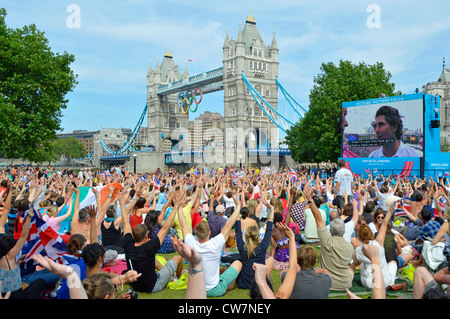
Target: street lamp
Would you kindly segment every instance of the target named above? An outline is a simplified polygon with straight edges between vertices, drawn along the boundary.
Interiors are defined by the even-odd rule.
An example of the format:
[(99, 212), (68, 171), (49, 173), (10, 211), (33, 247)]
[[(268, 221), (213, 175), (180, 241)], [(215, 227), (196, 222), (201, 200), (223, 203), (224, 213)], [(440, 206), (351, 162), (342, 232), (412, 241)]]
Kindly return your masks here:
[(132, 153), (134, 154), (132, 155), (134, 160), (134, 174), (136, 174), (136, 164), (137, 154), (136, 153)]

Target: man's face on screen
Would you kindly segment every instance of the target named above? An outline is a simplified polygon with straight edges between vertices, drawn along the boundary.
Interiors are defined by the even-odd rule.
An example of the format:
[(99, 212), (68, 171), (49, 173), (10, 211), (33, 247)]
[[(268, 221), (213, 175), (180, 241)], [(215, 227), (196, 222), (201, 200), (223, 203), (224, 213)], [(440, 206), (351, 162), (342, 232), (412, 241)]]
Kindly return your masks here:
[(342, 131), (344, 131), (347, 126), (348, 128), (348, 123), (346, 119), (347, 112), (347, 108), (342, 108)]
[(395, 138), (396, 124), (393, 125), (395, 126), (391, 126), (386, 120), (384, 115), (381, 115), (377, 117), (376, 116), (374, 129), (377, 139), (384, 139)]

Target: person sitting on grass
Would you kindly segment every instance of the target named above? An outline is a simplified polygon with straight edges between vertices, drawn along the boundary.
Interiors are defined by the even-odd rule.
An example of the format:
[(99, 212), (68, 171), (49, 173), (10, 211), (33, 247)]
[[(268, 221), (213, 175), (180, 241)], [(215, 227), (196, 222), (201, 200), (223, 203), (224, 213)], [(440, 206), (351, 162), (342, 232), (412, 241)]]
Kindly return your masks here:
[(234, 212), (229, 218), (219, 234), (211, 238), (210, 236), (211, 232), (207, 221), (201, 221), (195, 228), (196, 237), (194, 237), (186, 222), (185, 217), (181, 209), (177, 212), (183, 234), (184, 240), (187, 245), (191, 247), (202, 256), (203, 263), (203, 267), (205, 274), (206, 293), (208, 297), (218, 297), (224, 295), (229, 287), (238, 276), (242, 268), (242, 264), (240, 260), (236, 260), (220, 275), (220, 263), (222, 250), (239, 215), (240, 211), (240, 203), (236, 198), (234, 194), (233, 197), (235, 203)]
[(20, 254), (29, 234), (30, 226), (31, 221), (34, 215), (34, 209), (30, 209), (25, 212), (23, 227), (19, 237), (16, 241), (12, 235), (6, 235), (0, 238), (0, 279), (3, 284), (1, 288), (1, 293), (4, 295), (8, 293), (10, 299), (39, 299), (40, 293), (46, 286), (44, 279), (38, 279), (31, 282), (26, 288), (22, 287), (22, 280), (20, 268), (17, 262), (18, 257)]
[(147, 227), (143, 224), (136, 225), (132, 231), (130, 225), (125, 207), (126, 195), (123, 191), (119, 193), (119, 200), (123, 223), (123, 229), (124, 237), (123, 242), (128, 270), (136, 270), (141, 276), (131, 283), (133, 289), (138, 292), (157, 292), (163, 290), (167, 285), (175, 273), (178, 278), (181, 276), (182, 266), (182, 258), (178, 255), (171, 258), (162, 269), (157, 272), (155, 271), (156, 263), (156, 254), (160, 248), (163, 241), (168, 232), (180, 205), (182, 205), (182, 193), (178, 191), (174, 198), (174, 202), (175, 206), (157, 235), (151, 240), (149, 240)]
[[(377, 246), (380, 252), (380, 265), (383, 276), (385, 288), (394, 284), (397, 272), (397, 260), (392, 260), (387, 263), (384, 245), (387, 229), (387, 225), (390, 220), (393, 213), (400, 203), (400, 199), (396, 196), (387, 197), (386, 203), (387, 213), (376, 236), (365, 224), (361, 225), (359, 232), (359, 239), (365, 244), (369, 244)], [(361, 284), (365, 287), (372, 288), (372, 274), (371, 261), (364, 253), (361, 245), (355, 249), (357, 259), (361, 264), (360, 275), (361, 273)]]
[(335, 218), (330, 224), (330, 231), (328, 232), (325, 225), (325, 220), (323, 220), (318, 208), (312, 198), (312, 190), (309, 185), (305, 185), (304, 190), (304, 194), (315, 219), (318, 232), (321, 249), (319, 261), (319, 267), (327, 270), (332, 278), (332, 283), (331, 290), (343, 290), (347, 288), (351, 288), (354, 274), (354, 267), (351, 265), (353, 260), (354, 253), (354, 249), (351, 243), (347, 242), (344, 238), (345, 229), (345, 225), (343, 220), (339, 218)]
[[(299, 248), (297, 252), (297, 262), (298, 266), (296, 272), (295, 283), (291, 294), (290, 299), (328, 299), (330, 288), (331, 288), (332, 280), (327, 270), (319, 268), (315, 269), (314, 267), (318, 260), (318, 255), (316, 249), (309, 245), (304, 245)], [(280, 276), (282, 283), (286, 278), (286, 271), (281, 271)]]
[[(250, 289), (252, 280), (254, 279), (255, 273), (253, 267), (253, 263), (266, 264), (266, 252), (270, 244), (272, 233), (274, 213), (274, 208), (272, 205), (269, 217), (266, 223), (266, 229), (262, 240), (260, 243), (260, 235), (259, 228), (255, 226), (248, 227), (245, 232), (245, 244), (242, 236), (236, 236), (236, 241), (240, 256), (240, 260), (242, 263), (242, 270), (237, 278), (237, 286), (242, 289)], [(235, 227), (237, 235), (238, 234), (242, 233), (240, 220), (238, 216)], [(273, 264), (269, 268), (269, 272), (273, 269)], [(273, 263), (273, 257), (269, 259)]]
[[(370, 260), (372, 272), (372, 282), (371, 286), (372, 292), (372, 299), (386, 299), (386, 290), (384, 284), (383, 274), (381, 270), (380, 263), (380, 253), (379, 249), (376, 245), (368, 244), (362, 244), (362, 250), (365, 256)], [(346, 287), (347, 296), (348, 294), (349, 299), (363, 299), (352, 292)]]
[(293, 291), (295, 284), (295, 278), (297, 271), (297, 254), (295, 236), (292, 230), (284, 224), (280, 223), (276, 226), (283, 230), (289, 239), (290, 248), (289, 251), (289, 266), (284, 275), (284, 279), (276, 293), (273, 290), (270, 278), (271, 271), (269, 267), (271, 267), (271, 262), (266, 262), (265, 264), (253, 263), (253, 269), (255, 273), (254, 279), (252, 282), (250, 290), (250, 299), (289, 299)]
[[(292, 223), (290, 223), (290, 215), (294, 200), (296, 192), (295, 188), (291, 187), (289, 190), (289, 199), (286, 210), (285, 209), (286, 214), (283, 220), (283, 214), (277, 212), (276, 205), (273, 206), (274, 212), (274, 223), (275, 227), (273, 227), (271, 239), (271, 256), (277, 261), (285, 263), (289, 261), (289, 252), (290, 248), (289, 244), (289, 240), (286, 236), (284, 230), (276, 226), (280, 223), (284, 224), (295, 232), (295, 229), (292, 228)], [(300, 243), (296, 242), (296, 249), (299, 249), (299, 244)]]

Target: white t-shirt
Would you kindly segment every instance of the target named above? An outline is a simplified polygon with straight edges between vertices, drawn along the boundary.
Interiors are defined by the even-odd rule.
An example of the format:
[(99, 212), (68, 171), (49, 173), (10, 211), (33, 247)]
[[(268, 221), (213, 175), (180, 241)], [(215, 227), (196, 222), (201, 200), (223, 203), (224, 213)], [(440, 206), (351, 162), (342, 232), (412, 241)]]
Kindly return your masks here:
[(379, 206), (386, 212), (387, 212), (386, 201), (388, 197), (393, 196), (393, 194), (391, 193), (385, 193), (377, 192), (377, 194), (380, 200), (380, 204)]
[[(399, 147), (396, 152), (392, 157), (421, 157), (423, 156), (423, 152), (422, 152), (404, 144), (401, 140), (400, 143)], [(383, 153), (383, 147), (381, 147), (369, 154), (369, 157), (386, 157)]]
[(344, 191), (349, 195), (353, 194), (352, 193), (352, 185), (353, 179), (352, 172), (349, 170), (345, 168), (340, 168), (336, 173), (335, 178), (335, 182), (340, 182), (340, 187), (337, 193), (337, 195), (339, 195), (343, 196)]
[[(378, 247), (380, 255), (380, 266), (383, 276), (384, 283), (385, 287), (386, 287), (395, 283), (395, 281), (397, 270), (397, 265), (395, 262), (391, 262), (387, 263), (385, 256), (385, 252), (384, 248), (380, 246), (376, 239), (369, 242)], [(366, 256), (364, 254), (362, 250), (362, 245), (357, 247), (355, 251), (357, 259), (361, 262), (360, 271), (361, 279), (361, 283), (364, 287), (368, 288), (372, 288), (372, 267), (370, 259)]]
[(229, 198), (225, 195), (224, 197), (223, 195), (223, 199), (225, 203), (225, 208), (234, 207), (235, 207), (235, 203), (233, 199), (234, 198)]
[(225, 239), (222, 233), (203, 243), (199, 243), (199, 241), (190, 233), (185, 236), (184, 240), (187, 245), (193, 248), (197, 252), (202, 255), (203, 266), (204, 270), (206, 291), (208, 291), (217, 286), (219, 282), (220, 270), (220, 260), (223, 246), (225, 245)]

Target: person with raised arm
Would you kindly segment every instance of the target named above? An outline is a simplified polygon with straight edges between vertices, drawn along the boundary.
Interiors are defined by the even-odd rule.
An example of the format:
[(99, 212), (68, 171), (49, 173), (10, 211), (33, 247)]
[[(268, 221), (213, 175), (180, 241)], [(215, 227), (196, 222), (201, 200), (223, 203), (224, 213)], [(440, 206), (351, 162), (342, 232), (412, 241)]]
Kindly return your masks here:
[[(388, 263), (386, 259), (384, 244), (387, 231), (387, 225), (390, 220), (393, 213), (397, 208), (400, 203), (400, 199), (396, 196), (387, 197), (386, 203), (387, 213), (377, 234), (376, 237), (369, 227), (364, 224), (359, 228), (359, 238), (363, 244), (370, 244), (378, 247), (380, 255), (379, 259), (380, 261), (380, 267), (383, 274), (384, 285), (387, 287), (394, 284), (398, 268), (397, 263), (394, 259)], [(361, 264), (360, 275), (361, 273), (361, 284), (365, 287), (372, 288), (373, 282), (373, 272), (370, 259), (364, 254), (363, 245), (355, 248), (356, 258)]]
[(339, 218), (335, 218), (330, 224), (330, 229), (328, 232), (325, 226), (325, 223), (319, 210), (312, 198), (312, 190), (309, 185), (305, 185), (304, 190), (304, 194), (315, 219), (321, 247), (321, 252), (319, 260), (319, 267), (327, 270), (332, 278), (332, 285), (330, 290), (342, 290), (352, 287), (352, 282), (354, 274), (354, 267), (351, 265), (354, 257), (354, 249), (351, 243), (347, 242), (344, 238), (345, 229), (345, 225), (343, 220)]
[(42, 290), (46, 287), (45, 279), (38, 279), (31, 282), (26, 289), (22, 289), (22, 281), (20, 268), (16, 260), (26, 242), (29, 233), (31, 221), (34, 215), (34, 209), (30, 209), (26, 211), (25, 221), (19, 238), (16, 240), (10, 235), (6, 235), (0, 238), (0, 280), (2, 283), (1, 292), (4, 297), (6, 293), (10, 292), (10, 299), (38, 299)]
[(70, 299), (88, 299), (79, 276), (73, 267), (66, 265), (57, 263), (51, 259), (43, 256), (39, 254), (34, 254), (31, 258), (42, 266), (46, 269), (70, 282), (69, 289)]
[(143, 224), (139, 224), (132, 229), (128, 220), (127, 212), (125, 208), (126, 197), (120, 192), (119, 199), (123, 223), (123, 228), (124, 238), (123, 242), (128, 270), (135, 270), (142, 275), (136, 281), (131, 283), (132, 288), (139, 292), (158, 292), (165, 288), (174, 274), (179, 278), (181, 274), (183, 264), (181, 256), (177, 255), (171, 258), (162, 269), (157, 272), (155, 271), (156, 263), (156, 254), (160, 248), (162, 242), (167, 234), (180, 206), (181, 206), (183, 197), (181, 192), (176, 191), (174, 198), (174, 207), (155, 238), (149, 240), (147, 227)]
[(278, 227), (284, 231), (289, 239), (290, 250), (289, 251), (289, 268), (284, 272), (285, 276), (284, 276), (281, 284), (276, 293), (274, 293), (267, 283), (271, 279), (267, 276), (272, 272), (267, 268), (271, 265), (254, 263), (252, 268), (255, 272), (255, 283), (258, 289), (252, 289), (255, 286), (252, 286), (250, 294), (252, 299), (258, 299), (258, 295), (261, 295), (262, 299), (289, 299), (293, 291), (296, 280), (297, 268), (297, 254), (295, 238), (293, 231), (289, 227), (282, 223), (278, 223), (277, 227)]
[(4, 202), (3, 211), (0, 217), (0, 238), (6, 233), (5, 225), (7, 223), (8, 217), (9, 212), (12, 206), (12, 195), (14, 188), (14, 184), (11, 182), (7, 182), (6, 189), (7, 187), (7, 192), (6, 197)]
[[(266, 228), (263, 239), (260, 242), (260, 233), (258, 227), (254, 226), (249, 226), (245, 232), (245, 243), (242, 236), (236, 236), (237, 245), (240, 255), (240, 260), (242, 263), (242, 269), (237, 279), (237, 286), (242, 289), (249, 289), (255, 274), (253, 267), (254, 263), (266, 264), (266, 253), (271, 241), (274, 216), (274, 208), (272, 205), (269, 217), (266, 223)], [(237, 234), (242, 233), (240, 219), (238, 218), (235, 228)], [(273, 263), (273, 256), (268, 259), (269, 263)], [(274, 264), (271, 265), (268, 270), (270, 273)]]
[(220, 275), (220, 262), (222, 250), (230, 234), (232, 228), (239, 216), (240, 212), (240, 203), (233, 194), (233, 199), (235, 203), (234, 213), (229, 217), (221, 231), (217, 236), (210, 238), (210, 232), (209, 223), (206, 221), (199, 222), (194, 230), (196, 237), (194, 237), (190, 228), (187, 224), (182, 210), (179, 207), (178, 215), (185, 243), (201, 255), (203, 260), (203, 268), (205, 272), (205, 277), (206, 293), (208, 297), (218, 297), (224, 295), (229, 287), (238, 276), (242, 268), (242, 264), (240, 260), (236, 260)]
[[(386, 299), (386, 290), (384, 284), (383, 274), (381, 270), (380, 263), (380, 253), (378, 247), (374, 245), (370, 244), (363, 244), (362, 247), (363, 253), (367, 256), (371, 263), (372, 275), (372, 299)], [(346, 289), (349, 299), (363, 299), (352, 293), (348, 288)]]

